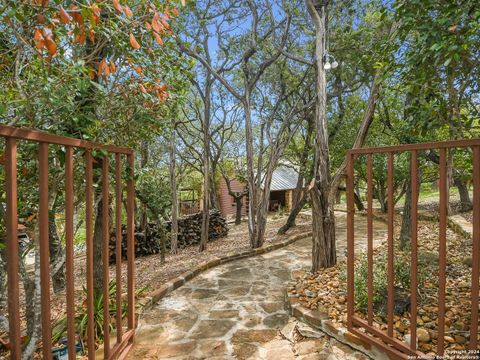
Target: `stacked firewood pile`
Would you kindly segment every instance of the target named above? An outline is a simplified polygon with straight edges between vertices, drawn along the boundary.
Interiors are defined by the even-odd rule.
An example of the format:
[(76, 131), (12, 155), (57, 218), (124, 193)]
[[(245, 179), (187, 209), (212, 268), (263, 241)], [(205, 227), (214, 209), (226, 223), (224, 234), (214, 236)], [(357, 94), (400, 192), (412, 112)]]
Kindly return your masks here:
[[(192, 215), (185, 216), (179, 219), (178, 224), (179, 228), (178, 233), (178, 248), (184, 248), (191, 245), (195, 245), (200, 243), (201, 235), (202, 219), (203, 213), (200, 212)], [(213, 210), (210, 212), (209, 231), (209, 241), (227, 236), (229, 230), (225, 218), (223, 218), (218, 210)], [(170, 221), (167, 225), (167, 231), (171, 232), (171, 224)], [(167, 240), (167, 249), (170, 245), (170, 239)]]
[[(135, 256), (138, 257), (160, 253), (161, 247), (160, 239), (158, 235), (158, 229), (157, 224), (149, 223), (145, 231), (141, 231), (140, 227), (136, 226), (134, 235), (135, 243)], [(114, 264), (116, 259), (115, 249), (116, 251), (116, 232), (114, 228), (111, 233), (109, 246), (110, 254), (109, 253), (110, 264)], [(127, 235), (126, 226), (122, 224), (122, 259), (127, 259)]]
[[(157, 224), (151, 222), (143, 232), (139, 227), (135, 227), (135, 253), (136, 257), (145, 256), (160, 253), (161, 249), (161, 242)], [(179, 218), (178, 223), (179, 228), (178, 235), (178, 247), (183, 248), (193, 245), (199, 244), (201, 236), (202, 212), (186, 216)], [(217, 209), (210, 212), (209, 241), (227, 236), (229, 230), (225, 220)], [(116, 237), (115, 230), (111, 231), (109, 247), (110, 251), (110, 263), (114, 265), (116, 257), (115, 253), (116, 245)], [(122, 259), (127, 259), (127, 236), (126, 227), (122, 225)], [(170, 240), (171, 222), (167, 222), (165, 232), (165, 241), (166, 249), (170, 251)]]

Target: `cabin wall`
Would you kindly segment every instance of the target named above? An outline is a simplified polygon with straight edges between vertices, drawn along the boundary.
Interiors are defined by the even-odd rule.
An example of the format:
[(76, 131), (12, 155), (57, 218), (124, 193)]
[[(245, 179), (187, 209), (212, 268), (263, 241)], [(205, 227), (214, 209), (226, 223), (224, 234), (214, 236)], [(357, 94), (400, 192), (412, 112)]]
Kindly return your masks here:
[[(218, 196), (220, 209), (221, 212), (224, 217), (234, 217), (236, 213), (236, 205), (233, 197), (229, 194), (227, 185), (223, 177), (220, 182), (219, 192)], [(246, 185), (237, 180), (231, 180), (231, 187), (233, 192), (243, 192)], [(242, 198), (242, 216), (247, 216), (247, 196)]]

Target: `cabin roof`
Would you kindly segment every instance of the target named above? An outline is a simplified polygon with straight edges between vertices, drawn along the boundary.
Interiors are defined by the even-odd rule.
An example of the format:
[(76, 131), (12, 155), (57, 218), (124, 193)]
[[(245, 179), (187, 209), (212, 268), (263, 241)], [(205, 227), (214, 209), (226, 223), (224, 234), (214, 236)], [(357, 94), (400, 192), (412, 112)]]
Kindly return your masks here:
[(270, 190), (275, 191), (288, 190), (295, 189), (297, 184), (298, 178), (298, 173), (294, 168), (282, 166), (274, 170), (272, 176), (272, 180)]

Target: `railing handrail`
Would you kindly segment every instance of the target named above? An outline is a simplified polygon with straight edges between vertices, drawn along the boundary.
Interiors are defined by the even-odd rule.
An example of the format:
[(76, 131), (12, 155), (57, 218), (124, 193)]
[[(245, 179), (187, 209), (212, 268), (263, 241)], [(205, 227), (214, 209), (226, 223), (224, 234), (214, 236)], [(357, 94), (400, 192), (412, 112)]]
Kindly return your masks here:
[(130, 148), (111, 145), (100, 144), (95, 142), (58, 135), (52, 134), (37, 130), (28, 128), (21, 128), (5, 125), (0, 125), (0, 137), (20, 139), (25, 140), (64, 146), (70, 146), (80, 148), (93, 150), (94, 149), (103, 150), (114, 153), (119, 153), (129, 155), (133, 154), (133, 152)]
[(400, 152), (418, 150), (426, 150), (448, 148), (462, 148), (476, 146), (480, 146), (480, 137), (475, 139), (449, 140), (445, 141), (433, 142), (429, 142), (410, 144), (405, 144), (389, 146), (375, 147), (359, 148), (347, 150), (347, 154), (370, 154), (377, 153)]
[[(480, 218), (480, 139), (453, 140), (368, 148), (351, 149), (347, 153), (346, 181), (347, 201), (347, 326), (349, 331), (371, 344), (377, 345), (393, 358), (407, 359), (409, 356), (424, 357), (417, 344), (418, 286), (418, 253), (419, 249), (418, 238), (418, 196), (420, 189), (418, 179), (419, 171), (418, 152), (424, 150), (438, 150), (439, 183), (438, 276), (437, 349), (437, 355), (441, 357), (445, 354), (445, 334), (449, 327), (445, 328), (446, 308), (447, 270), (447, 243), (448, 191), (448, 149), (471, 148), (473, 187), (473, 219)], [(410, 152), (410, 179), (411, 205), (410, 228), (411, 235), (410, 258), (411, 263), (410, 270), (410, 340), (405, 342), (397, 338), (394, 331), (395, 293), (395, 238), (394, 197), (394, 160), (398, 153)], [(373, 311), (374, 267), (373, 200), (373, 160), (374, 154), (386, 155), (387, 193), (388, 197), (386, 250), (387, 254), (387, 281), (386, 332), (374, 326)], [(367, 191), (367, 283), (368, 299), (366, 321), (357, 314), (355, 307), (355, 228), (354, 224), (355, 208), (354, 199), (356, 155), (366, 155)], [(472, 280), (470, 296), (471, 321), (468, 351), (478, 351), (477, 345), (479, 310), (480, 248), (480, 222), (473, 220), (472, 247)], [(358, 331), (361, 327), (365, 331)]]
[[(50, 286), (49, 219), (49, 145), (65, 146), (64, 176), (65, 206), (65, 259), (67, 334), (68, 358), (76, 358), (76, 340), (75, 307), (74, 220), (75, 213), (74, 202), (74, 163), (83, 164), (85, 168), (85, 183), (77, 186), (85, 189), (85, 197), (81, 200), (85, 205), (86, 262), (87, 292), (86, 306), (87, 312), (86, 334), (87, 338), (88, 359), (94, 360), (96, 351), (95, 344), (94, 281), (94, 225), (97, 219), (94, 215), (93, 150), (101, 150), (109, 153), (101, 160), (102, 233), (102, 241), (103, 279), (102, 283), (103, 305), (104, 359), (108, 360), (126, 357), (133, 345), (136, 324), (135, 303), (135, 294), (134, 193), (134, 153), (131, 149), (60, 136), (26, 128), (18, 128), (0, 124), (0, 137), (5, 138), (3, 164), (5, 171), (5, 209), (7, 268), (10, 359), (20, 360), (22, 356), (22, 348), (19, 283), (18, 214), (17, 170), (18, 162), (18, 143), (27, 141), (38, 145), (38, 241), (39, 249), (41, 304), (42, 352), (44, 359), (52, 359), (52, 328)], [(115, 197), (115, 213), (116, 235), (115, 243), (116, 321), (117, 342), (112, 348), (110, 344), (110, 329), (112, 322), (110, 311), (110, 303), (109, 274), (110, 238), (108, 229), (110, 220), (108, 209), (113, 203)], [(122, 294), (122, 255), (123, 251), (122, 208), (125, 200), (126, 204), (127, 303), (128, 309), (126, 316), (123, 315)], [(111, 155), (115, 155), (114, 168), (114, 178), (115, 190), (111, 189), (110, 182)], [(122, 158), (126, 158), (127, 180), (122, 175)], [(80, 149), (85, 153), (74, 159), (74, 148)], [(124, 317), (128, 321), (127, 330), (124, 334)], [(126, 184), (126, 197), (122, 194)], [(58, 187), (53, 191), (61, 191)]]

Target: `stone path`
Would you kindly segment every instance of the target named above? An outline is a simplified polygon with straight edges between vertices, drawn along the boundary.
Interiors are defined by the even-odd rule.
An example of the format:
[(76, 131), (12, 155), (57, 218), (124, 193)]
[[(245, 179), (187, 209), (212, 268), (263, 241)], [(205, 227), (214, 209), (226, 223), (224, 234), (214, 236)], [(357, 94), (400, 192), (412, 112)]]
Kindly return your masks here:
[[(310, 360), (317, 359), (357, 359), (365, 357), (303, 325), (296, 326), (295, 320), (291, 319), (285, 309), (285, 296), (286, 284), (290, 279), (290, 272), (295, 269), (308, 269), (310, 265), (311, 239), (304, 239), (279, 250), (252, 258), (244, 259), (225, 264), (204, 272), (167, 296), (151, 309), (145, 312), (139, 320), (139, 326), (136, 338), (136, 346), (128, 358), (133, 359), (271, 359), (279, 360), (288, 359)], [(340, 214), (337, 222), (338, 232), (339, 256), (343, 255), (345, 248), (345, 216)], [(385, 224), (375, 224), (377, 235), (383, 235)], [(359, 218), (356, 222), (359, 228), (365, 227), (365, 219)], [(363, 230), (358, 232), (364, 234)]]

